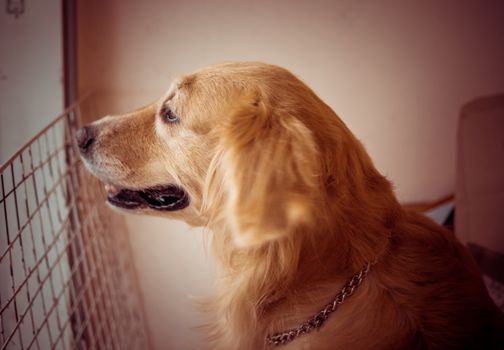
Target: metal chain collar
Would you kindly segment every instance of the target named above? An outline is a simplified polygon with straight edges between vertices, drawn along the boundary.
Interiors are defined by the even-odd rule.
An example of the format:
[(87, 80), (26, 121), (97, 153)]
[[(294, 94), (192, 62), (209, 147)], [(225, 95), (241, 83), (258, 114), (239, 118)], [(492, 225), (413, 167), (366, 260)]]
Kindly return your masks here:
[(347, 298), (351, 296), (360, 285), (369, 272), (370, 264), (368, 263), (345, 284), (341, 290), (336, 296), (331, 303), (330, 303), (313, 317), (301, 324), (295, 328), (282, 332), (267, 336), (266, 341), (267, 345), (279, 346), (284, 345), (292, 341), (296, 338), (304, 334), (310, 333), (314, 330), (318, 330), (325, 322), (329, 317)]

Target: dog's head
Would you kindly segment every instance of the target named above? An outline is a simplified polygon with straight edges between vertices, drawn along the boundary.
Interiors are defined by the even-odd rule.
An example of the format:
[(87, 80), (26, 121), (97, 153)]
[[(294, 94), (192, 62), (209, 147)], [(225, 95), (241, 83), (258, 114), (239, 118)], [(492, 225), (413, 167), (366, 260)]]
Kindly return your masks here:
[[(328, 195), (338, 190), (338, 186), (364, 175), (367, 156), (341, 121), (309, 88), (285, 69), (260, 63), (229, 63), (206, 68), (176, 80), (163, 98), (149, 106), (122, 116), (106, 117), (78, 131), (77, 139), (84, 162), (89, 170), (106, 184), (108, 191), (108, 202), (113, 206), (134, 212), (149, 213), (182, 219), (194, 225), (223, 225), (232, 231), (237, 244), (251, 245), (274, 239), (316, 222), (326, 208)], [(339, 196), (349, 195), (341, 190)]]

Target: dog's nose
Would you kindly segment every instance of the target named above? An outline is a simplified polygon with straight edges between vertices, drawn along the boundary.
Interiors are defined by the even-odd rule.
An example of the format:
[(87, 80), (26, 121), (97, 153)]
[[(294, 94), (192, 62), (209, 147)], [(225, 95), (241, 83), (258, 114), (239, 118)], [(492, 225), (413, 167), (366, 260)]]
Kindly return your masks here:
[(95, 136), (93, 130), (94, 129), (89, 126), (88, 126), (81, 128), (76, 131), (76, 138), (77, 144), (82, 154), (88, 152), (95, 140)]

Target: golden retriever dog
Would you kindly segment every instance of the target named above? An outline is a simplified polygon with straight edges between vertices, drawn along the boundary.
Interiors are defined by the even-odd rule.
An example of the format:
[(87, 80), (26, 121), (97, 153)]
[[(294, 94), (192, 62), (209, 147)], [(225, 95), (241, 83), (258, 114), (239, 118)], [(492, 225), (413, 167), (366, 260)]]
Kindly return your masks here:
[(226, 63), (205, 68), (175, 80), (164, 97), (149, 106), (124, 115), (104, 118), (78, 131), (75, 137), (86, 167), (106, 185), (110, 205), (128, 212), (161, 215), (208, 228), (212, 235), (212, 247), (220, 269), (220, 287), (204, 306), (215, 320), (207, 326), (209, 348), (214, 349), (407, 349), (503, 349), (502, 314), (489, 297), (475, 262), (453, 234), (421, 215), (403, 209), (396, 199), (389, 181), (377, 171), (362, 145), (333, 111), (307, 86), (287, 70), (263, 63)]

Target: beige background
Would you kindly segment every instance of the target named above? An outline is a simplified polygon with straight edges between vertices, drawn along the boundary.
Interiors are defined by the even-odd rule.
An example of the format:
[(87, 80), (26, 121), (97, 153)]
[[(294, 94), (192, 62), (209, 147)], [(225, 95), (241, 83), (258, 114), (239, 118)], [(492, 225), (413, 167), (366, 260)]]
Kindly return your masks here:
[[(504, 91), (504, 29), (502, 18), (504, 7), (499, 1), (464, 1), (456, 0), (434, 1), (274, 1), (270, 0), (242, 1), (82, 0), (78, 2), (80, 91), (95, 90), (104, 113), (120, 113), (150, 102), (165, 91), (173, 77), (208, 64), (229, 60), (261, 60), (289, 68), (306, 82), (333, 108), (364, 143), (379, 169), (393, 181), (400, 199), (407, 202), (433, 200), (454, 191), (456, 130), (458, 114), (462, 104), (478, 96)], [(203, 295), (211, 289), (212, 268), (202, 243), (203, 235), (199, 229), (190, 231), (185, 225), (159, 219), (132, 217), (128, 221), (154, 342), (157, 349), (198, 348), (196, 334), (190, 328), (200, 322), (199, 315), (192, 310), (187, 295)]]

